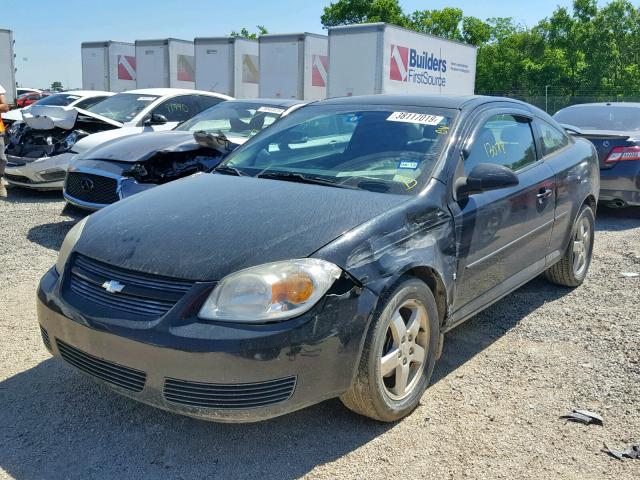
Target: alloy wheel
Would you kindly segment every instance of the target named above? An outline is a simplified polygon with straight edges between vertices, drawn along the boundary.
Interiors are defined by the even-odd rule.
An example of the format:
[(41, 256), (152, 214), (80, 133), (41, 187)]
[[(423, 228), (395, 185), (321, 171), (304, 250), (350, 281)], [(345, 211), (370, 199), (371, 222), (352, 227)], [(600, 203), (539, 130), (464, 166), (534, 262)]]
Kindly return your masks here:
[(591, 243), (591, 226), (589, 220), (586, 216), (582, 216), (576, 228), (573, 240), (573, 263), (574, 275), (577, 277), (581, 276), (588, 265), (588, 259)]
[(380, 358), (380, 373), (385, 392), (392, 400), (402, 400), (411, 394), (420, 380), (427, 356), (429, 337), (429, 325), (426, 308), (415, 300), (407, 300), (395, 310), (389, 323)]

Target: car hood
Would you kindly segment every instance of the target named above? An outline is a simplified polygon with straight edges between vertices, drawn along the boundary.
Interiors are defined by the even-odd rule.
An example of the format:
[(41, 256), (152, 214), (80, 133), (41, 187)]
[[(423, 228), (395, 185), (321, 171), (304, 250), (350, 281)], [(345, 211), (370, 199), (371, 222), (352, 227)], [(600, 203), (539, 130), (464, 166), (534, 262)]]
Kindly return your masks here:
[(4, 113), (0, 113), (0, 117), (4, 120), (13, 121), (11, 122), (23, 121), (22, 113), (25, 109), (30, 107), (25, 107), (25, 108), (9, 110), (11, 111)]
[(100, 132), (89, 135), (81, 139), (73, 145), (73, 150), (75, 153), (82, 154), (108, 141), (122, 137), (139, 134), (143, 131), (142, 127), (130, 126), (124, 126), (124, 127)]
[(187, 178), (175, 181), (121, 201), (94, 214), (90, 217), (76, 246), (78, 252), (111, 265), (142, 272), (179, 278), (204, 281), (218, 280), (235, 271), (252, 266), (280, 260), (308, 257), (317, 250), (351, 229), (407, 200), (407, 196), (395, 195), (273, 180), (215, 174), (198, 174)]
[[(142, 133), (138, 135), (129, 135), (98, 146), (83, 155), (82, 159), (90, 160), (94, 159), (119, 161), (132, 163), (145, 160), (159, 152), (183, 152), (201, 148), (194, 138), (192, 132), (171, 130), (167, 131)], [(237, 145), (244, 143), (246, 138), (228, 138), (233, 143)]]
[(22, 110), (21, 112), (23, 121), (30, 127), (37, 130), (50, 130), (54, 128), (60, 128), (64, 130), (70, 130), (74, 128), (79, 117), (88, 117), (95, 121), (101, 122), (111, 126), (121, 127), (122, 123), (112, 120), (108, 118), (85, 110), (67, 106), (51, 106), (43, 105), (41, 106), (36, 104)]

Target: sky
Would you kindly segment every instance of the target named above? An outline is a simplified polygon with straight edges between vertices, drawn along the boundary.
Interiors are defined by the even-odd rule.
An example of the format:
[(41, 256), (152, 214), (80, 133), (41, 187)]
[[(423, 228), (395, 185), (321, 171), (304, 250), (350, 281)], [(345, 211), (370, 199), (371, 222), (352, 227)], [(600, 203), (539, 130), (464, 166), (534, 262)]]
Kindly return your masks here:
[[(324, 33), (319, 17), (330, 1), (316, 0), (233, 0), (224, 1), (182, 0), (31, 0), (27, 10), (24, 0), (1, 0), (0, 28), (12, 29), (14, 34), (17, 73), (15, 78), (21, 87), (47, 88), (54, 81), (61, 81), (66, 88), (81, 88), (81, 71), (80, 46), (82, 42), (107, 40), (128, 41), (173, 37), (191, 40), (200, 36), (222, 36), (245, 27), (254, 30), (256, 25), (263, 25), (272, 33), (288, 33), (301, 32)], [(461, 8), (466, 15), (471, 15), (484, 19), (497, 16), (510, 17), (528, 26), (532, 26), (552, 12), (558, 5), (571, 6), (572, 0), (399, 0), (405, 12), (450, 6)]]

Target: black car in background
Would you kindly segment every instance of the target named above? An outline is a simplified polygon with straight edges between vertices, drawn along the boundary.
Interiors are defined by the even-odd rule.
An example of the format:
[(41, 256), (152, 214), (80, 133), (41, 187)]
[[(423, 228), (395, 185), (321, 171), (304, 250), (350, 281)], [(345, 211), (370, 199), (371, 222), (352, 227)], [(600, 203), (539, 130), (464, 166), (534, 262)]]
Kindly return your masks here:
[(199, 172), (207, 172), (214, 168), (225, 156), (254, 135), (305, 103), (299, 100), (281, 99), (253, 99), (249, 100), (233, 100), (220, 103), (200, 113), (169, 131), (150, 132), (113, 139), (74, 157), (68, 169), (63, 189), (63, 196), (68, 203), (89, 210), (96, 210), (122, 199), (159, 185)]
[(602, 202), (611, 207), (640, 206), (640, 103), (597, 103), (576, 105), (560, 110), (554, 115), (554, 119), (565, 126), (574, 134), (589, 139), (595, 146), (599, 156), (601, 183), (600, 198)]
[(233, 151), (213, 173), (196, 175), (163, 185), (98, 211), (75, 225), (63, 242), (56, 265), (42, 277), (38, 292), (38, 316), (44, 343), (52, 354), (125, 395), (161, 408), (213, 421), (252, 421), (274, 417), (338, 395), (349, 409), (380, 421), (394, 421), (412, 412), (427, 387), (443, 343), (443, 334), (543, 272), (553, 283), (575, 287), (583, 282), (590, 264), (599, 181), (597, 156), (592, 143), (580, 138), (573, 139), (547, 114), (522, 102), (494, 97), (398, 96), (379, 95), (324, 100), (299, 108)]

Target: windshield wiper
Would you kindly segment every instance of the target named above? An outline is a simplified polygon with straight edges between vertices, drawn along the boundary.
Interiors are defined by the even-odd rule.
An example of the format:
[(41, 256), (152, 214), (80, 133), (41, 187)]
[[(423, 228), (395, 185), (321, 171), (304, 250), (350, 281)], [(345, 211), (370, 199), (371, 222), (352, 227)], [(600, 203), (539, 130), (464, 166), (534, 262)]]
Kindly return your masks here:
[(218, 173), (230, 175), (241, 176), (249, 176), (246, 173), (234, 167), (226, 165), (223, 164), (216, 167), (211, 171), (214, 173)]
[(358, 188), (354, 186), (341, 184), (328, 180), (323, 179), (316, 177), (305, 176), (304, 174), (289, 172), (281, 172), (274, 171), (270, 172), (265, 172), (257, 175), (258, 178), (273, 179), (301, 183), (321, 185), (335, 187), (339, 188), (358, 189)]

